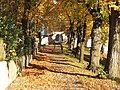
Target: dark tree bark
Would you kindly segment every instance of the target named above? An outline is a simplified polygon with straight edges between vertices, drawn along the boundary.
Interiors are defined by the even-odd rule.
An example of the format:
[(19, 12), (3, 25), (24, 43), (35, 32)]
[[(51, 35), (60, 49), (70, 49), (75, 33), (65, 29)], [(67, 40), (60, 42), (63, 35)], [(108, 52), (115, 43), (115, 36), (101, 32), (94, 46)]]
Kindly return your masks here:
[(76, 36), (77, 42), (74, 41), (74, 44), (77, 44), (73, 47), (72, 52), (75, 56), (76, 58), (77, 56), (79, 51), (79, 47), (80, 39), (81, 29), (80, 31), (81, 26), (78, 26), (76, 32), (75, 36), (74, 34), (74, 39)]
[(28, 40), (27, 31), (28, 26), (27, 28), (28, 22), (28, 16), (27, 16), (29, 9), (30, 11), (30, 5), (29, 7), (30, 0), (24, 0), (24, 12), (22, 18), (23, 16), (22, 21), (22, 28), (24, 36), (24, 49), (23, 49), (25, 57), (25, 67), (27, 67), (27, 62), (28, 64), (27, 59), (27, 44)]
[(113, 77), (120, 77), (120, 18), (118, 18), (118, 12), (113, 9), (115, 8), (111, 8), (111, 14), (109, 19), (110, 21), (109, 20), (110, 24), (109, 39), (108, 55), (107, 57), (108, 63), (105, 68), (105, 69), (109, 69), (109, 75)]
[(74, 35), (73, 29), (74, 21), (72, 22), (70, 19), (70, 27), (68, 33), (68, 48), (71, 49), (72, 40)]
[(119, 18), (117, 23), (119, 24), (116, 24), (118, 28), (119, 32), (118, 31), (119, 35), (119, 50), (118, 48), (119, 52), (119, 56), (118, 67), (118, 78), (120, 78), (120, 18)]
[(80, 34), (81, 31), (80, 30), (80, 25), (78, 28), (77, 26), (77, 41), (76, 50), (75, 57), (77, 57), (79, 50), (80, 37), (81, 32)]

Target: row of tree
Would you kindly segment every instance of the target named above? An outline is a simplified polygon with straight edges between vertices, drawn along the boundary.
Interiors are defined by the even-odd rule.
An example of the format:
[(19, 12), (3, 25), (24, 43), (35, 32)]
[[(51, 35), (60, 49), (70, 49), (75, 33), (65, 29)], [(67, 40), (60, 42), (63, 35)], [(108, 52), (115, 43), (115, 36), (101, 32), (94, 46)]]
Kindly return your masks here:
[[(110, 33), (109, 34), (109, 43), (107, 59), (104, 70), (109, 72), (109, 75), (113, 77), (120, 77), (120, 66), (119, 68), (120, 62), (120, 21), (120, 2), (117, 0), (108, 0), (110, 1), (104, 0), (73, 0), (75, 1), (69, 0), (63, 0), (65, 1), (60, 0), (57, 2), (62, 4), (61, 5), (57, 11), (59, 10), (59, 13), (65, 17), (60, 19), (64, 19), (65, 25), (67, 29), (68, 37), (68, 45), (69, 49), (75, 50), (75, 57), (78, 52), (79, 48), (80, 50), (80, 56), (79, 60), (81, 61), (84, 60), (84, 47), (87, 36), (91, 35), (92, 43), (90, 53), (90, 59), (89, 63), (88, 68), (91, 69), (96, 72), (97, 71), (99, 70), (100, 66), (101, 44), (103, 44), (104, 45), (108, 37), (106, 32)], [(75, 49), (74, 48), (75, 38), (77, 38), (77, 45)], [(104, 32), (106, 33), (103, 33)]]
[[(119, 77), (120, 75), (120, 20), (119, 16), (120, 12), (120, 2), (117, 0), (108, 0), (110, 1), (104, 0), (9, 0), (11, 1), (5, 0), (1, 0), (0, 3), (0, 21), (1, 25), (0, 30), (0, 37), (4, 38), (5, 43), (6, 45), (7, 59), (13, 58), (17, 59), (17, 56), (24, 55), (32, 53), (32, 49), (30, 49), (34, 43), (35, 41), (36, 34), (42, 27), (44, 25), (46, 29), (51, 30), (56, 30), (60, 29), (65, 31), (66, 33), (67, 31), (68, 39), (68, 45), (69, 49), (73, 49), (74, 47), (74, 43), (77, 42), (76, 47), (76, 49), (74, 49), (75, 55), (76, 56), (79, 49), (80, 49), (80, 56), (79, 60), (81, 63), (84, 59), (84, 51), (85, 43), (88, 37), (91, 36), (92, 42), (90, 54), (90, 59), (89, 63), (88, 68), (91, 69), (96, 72), (99, 69), (100, 65), (100, 47), (101, 43), (104, 44), (107, 38), (108, 26), (109, 28), (109, 49), (107, 58), (107, 62), (105, 66), (105, 70), (109, 72), (110, 76), (115, 77)], [(20, 53), (25, 52), (22, 54)]]

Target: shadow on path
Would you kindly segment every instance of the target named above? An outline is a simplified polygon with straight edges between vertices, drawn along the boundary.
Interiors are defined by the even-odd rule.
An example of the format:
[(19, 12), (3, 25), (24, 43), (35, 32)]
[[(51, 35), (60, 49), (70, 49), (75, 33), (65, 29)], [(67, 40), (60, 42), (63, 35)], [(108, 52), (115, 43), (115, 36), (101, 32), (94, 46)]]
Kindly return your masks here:
[(37, 55), (35, 58), (36, 60), (41, 61), (46, 61), (52, 63), (59, 64), (72, 66), (77, 68), (81, 68), (81, 67), (71, 64), (68, 62), (72, 62), (74, 61), (67, 60), (63, 57), (59, 56), (56, 57), (55, 55), (54, 58), (49, 60), (46, 60), (44, 56), (42, 55), (43, 56)]
[[(52, 63), (59, 64), (72, 66), (74, 67), (81, 68), (81, 67), (68, 63), (64, 62), (61, 61), (61, 62), (58, 60), (55, 61), (55, 60), (49, 62)], [(66, 59), (66, 61), (67, 61), (67, 60)]]
[(76, 77), (76, 75), (85, 76), (92, 78), (96, 78), (96, 76), (87, 75), (78, 73), (74, 73), (66, 72), (58, 71), (50, 69), (46, 68), (48, 67), (41, 66), (34, 64), (30, 64), (30, 66), (33, 66), (29, 68), (35, 68), (39, 70), (45, 70), (56, 73), (59, 73), (71, 75), (75, 75)]

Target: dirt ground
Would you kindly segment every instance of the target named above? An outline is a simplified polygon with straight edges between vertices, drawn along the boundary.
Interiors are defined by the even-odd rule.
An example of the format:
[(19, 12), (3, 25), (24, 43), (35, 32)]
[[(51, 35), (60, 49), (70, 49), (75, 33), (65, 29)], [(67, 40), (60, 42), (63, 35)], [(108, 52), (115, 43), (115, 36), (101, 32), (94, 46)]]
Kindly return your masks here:
[(21, 74), (21, 76), (17, 77), (15, 81), (10, 85), (8, 87), (6, 90), (120, 90), (120, 83), (109, 79), (99, 79), (95, 77), (96, 75), (90, 71), (85, 69), (84, 67), (84, 63), (80, 63), (76, 60), (66, 56), (67, 55), (62, 54), (59, 48), (60, 47), (56, 47), (59, 49), (54, 49), (54, 50), (50, 48), (44, 49), (44, 51), (37, 54), (35, 59), (33, 59), (28, 68), (24, 69)]

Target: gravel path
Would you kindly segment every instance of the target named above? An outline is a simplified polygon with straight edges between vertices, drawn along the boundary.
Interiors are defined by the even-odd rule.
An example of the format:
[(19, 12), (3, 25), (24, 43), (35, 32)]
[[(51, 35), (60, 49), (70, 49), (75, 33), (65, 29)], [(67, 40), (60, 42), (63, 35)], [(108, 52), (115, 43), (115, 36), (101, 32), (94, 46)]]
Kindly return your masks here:
[(39, 54), (35, 57), (37, 58), (33, 60), (28, 68), (24, 69), (22, 73), (22, 76), (16, 78), (16, 80), (10, 85), (9, 86), (6, 90), (120, 90), (120, 83), (117, 83), (117, 82), (105, 79), (99, 79), (95, 78), (95, 74), (90, 71), (84, 69), (82, 64), (78, 63), (77, 61), (73, 61), (73, 60), (60, 53), (37, 53)]

